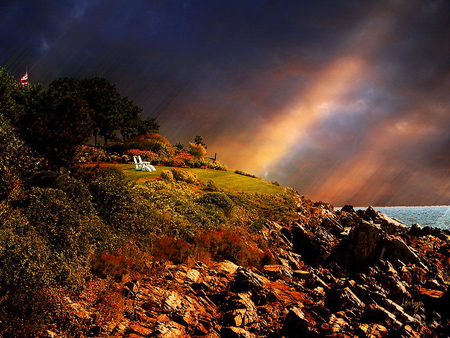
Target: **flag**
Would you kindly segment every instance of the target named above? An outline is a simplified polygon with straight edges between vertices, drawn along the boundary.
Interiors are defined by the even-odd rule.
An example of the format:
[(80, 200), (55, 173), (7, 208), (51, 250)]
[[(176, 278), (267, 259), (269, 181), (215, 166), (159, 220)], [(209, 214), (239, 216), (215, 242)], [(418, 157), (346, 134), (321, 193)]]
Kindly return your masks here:
[(29, 84), (28, 79), (28, 73), (26, 72), (20, 79), (22, 85), (27, 85)]

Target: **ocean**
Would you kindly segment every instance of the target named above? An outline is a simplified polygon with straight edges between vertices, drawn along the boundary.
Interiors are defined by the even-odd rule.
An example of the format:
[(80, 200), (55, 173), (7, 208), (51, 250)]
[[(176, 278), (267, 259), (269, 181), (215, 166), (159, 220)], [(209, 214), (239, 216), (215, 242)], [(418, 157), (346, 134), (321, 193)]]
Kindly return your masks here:
[[(409, 206), (407, 207), (374, 207), (374, 209), (390, 217), (398, 220), (404, 224), (410, 226), (416, 223), (423, 226), (439, 227), (443, 229), (450, 229), (450, 206)], [(367, 209), (365, 208), (355, 208), (355, 210), (360, 209)]]

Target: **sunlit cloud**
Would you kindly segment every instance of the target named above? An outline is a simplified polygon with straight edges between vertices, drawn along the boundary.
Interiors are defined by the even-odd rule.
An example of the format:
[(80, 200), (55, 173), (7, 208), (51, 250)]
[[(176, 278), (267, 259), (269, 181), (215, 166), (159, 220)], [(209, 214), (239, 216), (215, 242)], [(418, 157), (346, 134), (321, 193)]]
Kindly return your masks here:
[(448, 179), (450, 164), (450, 103), (447, 96), (450, 91), (450, 50), (443, 47), (450, 45), (450, 3), (438, 0), (429, 2), (388, 0), (376, 3), (355, 1), (341, 2), (288, 2), (281, 4), (263, 1), (234, 3), (214, 2), (145, 1), (63, 0), (51, 3), (27, 0), (6, 0), (0, 28), (2, 63), (19, 78), (28, 66), (32, 83), (41, 82), (47, 84), (59, 77), (107, 77), (125, 95), (143, 109), (143, 117), (156, 117), (162, 132), (171, 142), (187, 143), (200, 134), (207, 144), (211, 157), (215, 154), (232, 169), (241, 169), (294, 188), (308, 197), (338, 204), (351, 203), (414, 203), (422, 198), (425, 203), (450, 203)]

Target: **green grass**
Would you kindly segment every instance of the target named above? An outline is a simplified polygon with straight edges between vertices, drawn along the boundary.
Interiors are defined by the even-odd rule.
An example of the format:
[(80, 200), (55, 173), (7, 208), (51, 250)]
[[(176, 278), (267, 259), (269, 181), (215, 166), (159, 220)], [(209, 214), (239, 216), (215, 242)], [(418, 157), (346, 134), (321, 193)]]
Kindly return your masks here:
[[(284, 192), (284, 188), (273, 184), (262, 179), (249, 177), (230, 171), (194, 168), (180, 168), (183, 170), (196, 174), (200, 180), (206, 183), (210, 180), (214, 182), (220, 188), (224, 189), (247, 192), (251, 193), (254, 192), (269, 194), (276, 194)], [(116, 167), (123, 171), (127, 178), (140, 182), (147, 180), (156, 178), (160, 176), (161, 171), (166, 170), (172, 170), (172, 167), (156, 166), (157, 172), (150, 172), (136, 171), (134, 165), (130, 164), (116, 164)]]

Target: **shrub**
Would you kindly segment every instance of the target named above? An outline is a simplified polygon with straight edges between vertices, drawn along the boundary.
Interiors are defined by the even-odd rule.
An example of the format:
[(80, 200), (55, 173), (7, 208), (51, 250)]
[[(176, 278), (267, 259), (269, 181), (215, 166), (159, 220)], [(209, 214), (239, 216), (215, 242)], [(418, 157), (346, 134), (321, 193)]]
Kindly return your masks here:
[(200, 144), (196, 144), (192, 142), (190, 142), (189, 145), (189, 153), (193, 155), (194, 158), (201, 160), (205, 157), (207, 153), (205, 148), (204, 146)]
[(207, 193), (205, 194), (201, 197), (196, 200), (196, 202), (205, 205), (213, 205), (223, 210), (226, 215), (229, 215), (233, 207), (233, 203), (231, 199), (224, 193), (220, 192), (210, 192), (212, 193)]
[(250, 177), (255, 178), (257, 178), (257, 176), (248, 173), (240, 170), (235, 170), (235, 173), (241, 175)]
[(211, 258), (217, 261), (224, 260), (229, 260), (239, 265), (251, 265), (260, 266), (261, 262), (265, 255), (263, 251), (254, 246), (251, 248), (238, 232), (227, 229), (221, 230), (207, 230), (203, 232), (194, 239), (194, 241), (199, 256), (203, 256), (205, 252), (209, 254)]
[(208, 180), (205, 185), (203, 189), (207, 191), (212, 191), (212, 192), (220, 190), (219, 189), (219, 188), (216, 183), (212, 180)]
[(33, 158), (30, 150), (18, 136), (10, 124), (7, 118), (3, 116), (3, 113), (0, 113), (0, 199), (8, 198), (10, 200), (14, 200), (23, 198), (24, 191), (22, 190), (25, 179), (34, 169), (35, 164), (37, 160)]
[(100, 161), (108, 161), (110, 160), (108, 156), (104, 150), (100, 148), (92, 147), (84, 145), (82, 145), (75, 148), (75, 155), (74, 162), (77, 163), (95, 162)]
[[(53, 296), (55, 281), (53, 269), (54, 265), (53, 261), (54, 257), (39, 233), (31, 230), (24, 235), (17, 234), (11, 229), (1, 229), (0, 234), (0, 324), (0, 337), (36, 337), (45, 325), (53, 321), (58, 308), (57, 299)], [(18, 229), (22, 227), (17, 223)]]
[(175, 264), (180, 264), (186, 262), (190, 252), (190, 244), (183, 239), (176, 239), (172, 237), (168, 236), (162, 236), (154, 240), (152, 244), (152, 248), (151, 252), (155, 260), (167, 260), (172, 262)]
[(111, 277), (118, 282), (122, 280), (122, 277), (127, 273), (128, 262), (122, 254), (108, 254), (104, 252), (100, 252), (100, 253), (93, 255), (91, 259), (91, 272), (100, 278), (104, 278)]
[(155, 133), (147, 133), (144, 135), (137, 136), (132, 138), (126, 142), (129, 146), (128, 150), (133, 148), (143, 150), (149, 150), (157, 154), (159, 158), (163, 159), (164, 158), (172, 158), (175, 151), (174, 147), (170, 143), (167, 139), (159, 134)]
[(194, 174), (187, 171), (183, 170), (172, 169), (172, 173), (173, 177), (176, 181), (182, 181), (191, 184), (197, 184), (199, 183), (198, 176)]
[(174, 179), (174, 177), (172, 171), (167, 170), (163, 170), (160, 175), (163, 180), (169, 181), (173, 181)]
[(150, 161), (155, 159), (159, 156), (157, 154), (153, 152), (148, 150), (130, 149), (126, 151), (125, 150), (124, 155), (130, 156), (141, 156), (143, 159), (150, 160)]

